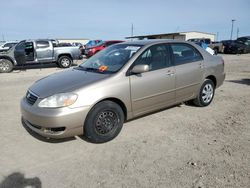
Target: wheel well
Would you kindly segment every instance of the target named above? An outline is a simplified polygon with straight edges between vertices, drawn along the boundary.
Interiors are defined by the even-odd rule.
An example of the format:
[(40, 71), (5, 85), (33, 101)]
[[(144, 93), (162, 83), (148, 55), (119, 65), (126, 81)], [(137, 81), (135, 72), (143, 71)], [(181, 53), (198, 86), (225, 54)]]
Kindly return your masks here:
[(63, 56), (66, 56), (70, 58), (71, 59), (73, 59), (71, 55), (69, 54), (60, 54), (58, 57), (58, 59)]
[(98, 102), (98, 103), (109, 100), (110, 101), (111, 101), (119, 105), (122, 109), (124, 113), (125, 119), (126, 121), (127, 117), (127, 109), (125, 105), (120, 99), (114, 98), (107, 98), (105, 99), (104, 99)]
[(13, 60), (9, 57), (3, 56), (1, 56), (0, 59), (6, 59), (9, 60), (14, 66), (14, 64)]
[(216, 77), (212, 75), (209, 76), (205, 78), (208, 79), (210, 79), (212, 82), (213, 80), (213, 82), (216, 88), (217, 82)]

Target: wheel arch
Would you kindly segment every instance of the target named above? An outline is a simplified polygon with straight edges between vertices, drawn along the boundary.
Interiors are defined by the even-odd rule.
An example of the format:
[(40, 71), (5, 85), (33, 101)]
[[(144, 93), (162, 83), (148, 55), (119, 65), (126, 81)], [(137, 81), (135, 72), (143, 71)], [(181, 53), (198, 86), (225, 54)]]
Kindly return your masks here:
[(73, 59), (73, 58), (71, 54), (67, 53), (62, 53), (64, 54), (59, 54), (57, 60), (58, 61), (62, 56), (66, 56), (70, 58), (72, 61)]
[(124, 119), (127, 120), (127, 108), (125, 104), (122, 100), (119, 99), (114, 97), (108, 97), (110, 98), (105, 98), (99, 101), (93, 105), (93, 107), (99, 103), (105, 101), (111, 101), (119, 105), (121, 108), (124, 114)]
[(215, 89), (217, 85), (217, 80), (215, 76), (214, 75), (210, 75), (205, 78), (210, 80), (214, 83)]
[(0, 56), (0, 59), (6, 59), (10, 61), (13, 65), (15, 65), (15, 61), (11, 58), (7, 56)]

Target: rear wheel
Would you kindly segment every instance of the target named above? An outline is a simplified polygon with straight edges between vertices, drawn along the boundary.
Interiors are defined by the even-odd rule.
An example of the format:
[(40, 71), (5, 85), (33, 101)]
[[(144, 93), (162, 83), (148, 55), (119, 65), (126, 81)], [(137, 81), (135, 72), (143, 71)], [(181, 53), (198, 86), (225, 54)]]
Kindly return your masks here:
[(58, 61), (58, 63), (59, 67), (64, 68), (69, 68), (70, 67), (72, 63), (72, 59), (70, 57), (66, 56), (61, 56)]
[(12, 62), (6, 59), (0, 59), (0, 73), (8, 73), (12, 71), (13, 70), (13, 66)]
[(119, 105), (111, 101), (104, 101), (97, 104), (92, 108), (87, 117), (84, 126), (84, 133), (90, 142), (99, 143), (101, 143), (109, 141), (116, 137), (120, 132), (122, 128), (124, 120), (124, 115), (123, 111)]
[(200, 107), (208, 106), (212, 101), (214, 96), (215, 88), (213, 81), (209, 80), (211, 79), (206, 79), (202, 85), (198, 96), (197, 97), (193, 102), (194, 102), (194, 104)]

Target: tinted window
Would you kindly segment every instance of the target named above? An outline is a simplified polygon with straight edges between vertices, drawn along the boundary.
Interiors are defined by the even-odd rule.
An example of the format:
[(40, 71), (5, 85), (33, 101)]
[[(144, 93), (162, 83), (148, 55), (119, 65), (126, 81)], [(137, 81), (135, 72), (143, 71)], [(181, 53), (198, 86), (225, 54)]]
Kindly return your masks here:
[(191, 62), (199, 61), (203, 59), (200, 53), (193, 47), (187, 44), (172, 44), (171, 46), (173, 53), (174, 60), (176, 65), (178, 65)]
[(171, 63), (169, 49), (167, 45), (161, 44), (163, 45), (155, 45), (150, 47), (140, 55), (140, 56), (136, 61), (134, 65), (134, 66), (137, 65), (144, 64), (149, 65), (149, 70), (151, 71), (164, 68), (171, 66)]
[(33, 50), (33, 42), (26, 42), (25, 44), (25, 48), (26, 52), (28, 50)]
[(37, 48), (45, 48), (49, 47), (49, 42), (47, 41), (37, 41)]
[(117, 42), (106, 42), (105, 45), (108, 46), (109, 46), (116, 43)]
[(26, 44), (25, 46), (25, 41), (20, 42), (18, 45), (17, 45), (15, 49), (18, 50), (25, 50)]
[(105, 45), (108, 46), (118, 43), (121, 43), (118, 41), (112, 41), (110, 42), (106, 42)]
[(249, 46), (250, 44), (250, 40), (248, 40), (245, 42), (246, 43), (244, 44)]

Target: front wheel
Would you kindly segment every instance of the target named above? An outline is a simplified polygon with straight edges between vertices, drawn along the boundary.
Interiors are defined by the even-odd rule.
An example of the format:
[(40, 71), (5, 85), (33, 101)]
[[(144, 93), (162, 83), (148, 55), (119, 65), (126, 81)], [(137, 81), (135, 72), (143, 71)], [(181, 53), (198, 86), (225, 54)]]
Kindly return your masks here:
[(194, 99), (194, 104), (200, 107), (204, 107), (209, 105), (212, 101), (214, 96), (215, 88), (213, 81), (209, 80), (211, 79), (206, 79), (202, 85), (200, 89), (200, 91), (196, 99)]
[(84, 134), (88, 139), (90, 142), (97, 143), (102, 143), (107, 142), (111, 140), (117, 136), (120, 132), (122, 128), (124, 120), (124, 115), (123, 111), (119, 105), (111, 101), (104, 101), (97, 104), (92, 108), (87, 117), (84, 126)]
[(66, 56), (61, 56), (58, 61), (58, 63), (59, 67), (64, 68), (69, 68), (70, 67), (72, 63), (72, 59), (70, 57)]
[(0, 59), (0, 73), (8, 73), (12, 71), (13, 70), (13, 66), (12, 62), (6, 59)]

